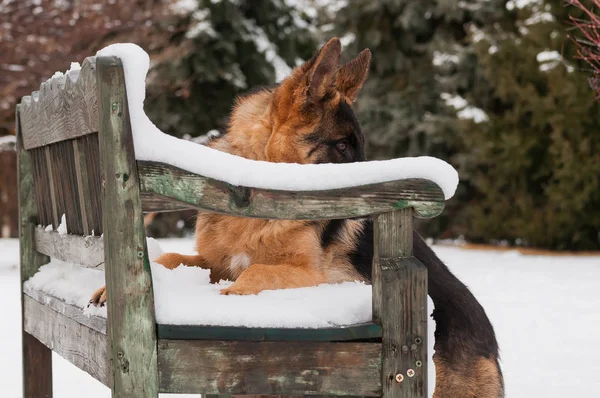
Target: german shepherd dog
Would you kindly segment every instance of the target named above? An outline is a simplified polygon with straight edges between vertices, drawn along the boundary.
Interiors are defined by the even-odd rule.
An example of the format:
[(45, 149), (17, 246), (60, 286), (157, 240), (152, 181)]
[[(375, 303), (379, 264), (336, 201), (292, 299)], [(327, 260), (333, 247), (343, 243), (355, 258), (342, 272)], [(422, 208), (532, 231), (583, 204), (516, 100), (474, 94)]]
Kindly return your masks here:
[[(344, 65), (340, 65), (341, 45), (337, 38), (331, 40), (307, 62), (293, 70), (290, 76), (275, 88), (262, 90), (237, 99), (225, 134), (207, 143), (212, 148), (254, 160), (305, 164), (312, 163), (345, 163), (365, 160), (364, 137), (351, 106), (368, 74), (371, 56), (368, 48)], [(225, 279), (236, 281), (229, 287), (221, 290), (222, 294), (248, 295), (271, 289), (293, 288), (348, 281), (370, 281), (373, 250), (373, 225), (371, 219), (359, 219), (320, 221), (297, 221), (252, 219), (200, 212), (196, 224), (197, 255), (164, 254), (155, 260), (171, 270), (181, 264), (210, 269), (212, 283)], [(493, 398), (503, 397), (503, 379), (498, 360), (498, 347), (493, 328), (482, 307), (464, 284), (459, 281), (418, 235), (414, 232), (414, 254), (428, 269), (429, 294), (435, 306), (432, 316), (436, 322), (435, 345), (436, 386), (434, 396), (439, 398), (462, 397)], [(93, 304), (101, 303), (107, 298), (101, 289), (92, 298)]]

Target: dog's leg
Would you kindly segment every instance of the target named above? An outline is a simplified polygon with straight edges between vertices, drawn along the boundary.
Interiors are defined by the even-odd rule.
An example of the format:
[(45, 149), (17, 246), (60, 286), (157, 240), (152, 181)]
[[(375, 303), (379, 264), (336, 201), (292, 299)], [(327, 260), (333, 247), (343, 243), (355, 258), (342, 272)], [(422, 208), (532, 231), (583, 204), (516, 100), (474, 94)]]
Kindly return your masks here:
[(221, 294), (232, 294), (243, 295), (256, 294), (264, 290), (269, 290), (304, 287), (314, 286), (325, 282), (325, 277), (322, 272), (316, 270), (309, 266), (303, 266), (283, 264), (272, 265), (260, 264), (253, 264), (241, 273), (234, 284), (227, 288), (221, 290)]
[(230, 274), (220, 267), (214, 267), (200, 255), (184, 255), (176, 253), (165, 253), (153, 261), (158, 263), (169, 269), (177, 268), (180, 265), (203, 268), (211, 270), (210, 277), (211, 283), (217, 283), (221, 280), (226, 279), (231, 279)]
[[(222, 269), (213, 267), (199, 255), (183, 255), (176, 253), (165, 253), (153, 261), (158, 263), (169, 269), (173, 269), (182, 264), (186, 266), (194, 266), (212, 270), (211, 271), (210, 278), (211, 283), (216, 283), (224, 279), (231, 279), (230, 275)], [(92, 295), (88, 305), (101, 306), (105, 305), (107, 298), (105, 285), (94, 292)]]

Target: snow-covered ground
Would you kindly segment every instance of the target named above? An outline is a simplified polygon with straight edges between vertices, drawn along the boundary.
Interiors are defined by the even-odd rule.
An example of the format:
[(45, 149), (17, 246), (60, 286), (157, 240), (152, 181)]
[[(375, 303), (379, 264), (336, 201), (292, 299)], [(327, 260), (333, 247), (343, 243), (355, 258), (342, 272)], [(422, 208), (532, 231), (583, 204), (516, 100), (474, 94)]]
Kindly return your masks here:
[[(565, 257), (524, 256), (512, 251), (503, 252), (464, 250), (459, 248), (436, 246), (435, 251), (472, 290), (481, 302), (494, 324), (501, 349), (501, 362), (505, 377), (507, 397), (561, 397), (591, 397), (600, 395), (600, 290), (597, 285), (600, 280), (600, 257)], [(0, 239), (0, 297), (2, 303), (0, 329), (0, 396), (8, 398), (21, 397), (20, 319), (18, 269), (18, 242), (13, 239)], [(55, 397), (63, 398), (87, 397), (91, 398), (111, 396), (109, 390), (56, 355), (53, 357)], [(168, 239), (159, 241), (165, 250), (189, 252), (192, 246), (191, 239)]]

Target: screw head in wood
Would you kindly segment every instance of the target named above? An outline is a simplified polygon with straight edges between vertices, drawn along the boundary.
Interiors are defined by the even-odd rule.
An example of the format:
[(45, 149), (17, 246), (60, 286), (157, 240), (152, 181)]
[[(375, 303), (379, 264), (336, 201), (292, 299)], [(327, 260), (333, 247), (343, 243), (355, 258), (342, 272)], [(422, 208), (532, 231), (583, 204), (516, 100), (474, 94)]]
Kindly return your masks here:
[(402, 351), (403, 353), (407, 353), (409, 349), (407, 345), (403, 345), (402, 347)]
[(414, 377), (415, 373), (416, 372), (412, 369), (408, 369), (407, 372), (407, 376), (411, 378)]
[(415, 340), (415, 342), (417, 345), (422, 343), (422, 339), (419, 337), (418, 336)]
[(417, 344), (412, 344), (411, 346), (411, 350), (414, 351), (418, 350), (417, 349)]
[(422, 361), (418, 360), (416, 362), (416, 366), (419, 367), (423, 366), (422, 365)]
[(404, 376), (400, 373), (398, 373), (395, 377), (396, 382), (399, 383), (403, 382), (404, 378)]

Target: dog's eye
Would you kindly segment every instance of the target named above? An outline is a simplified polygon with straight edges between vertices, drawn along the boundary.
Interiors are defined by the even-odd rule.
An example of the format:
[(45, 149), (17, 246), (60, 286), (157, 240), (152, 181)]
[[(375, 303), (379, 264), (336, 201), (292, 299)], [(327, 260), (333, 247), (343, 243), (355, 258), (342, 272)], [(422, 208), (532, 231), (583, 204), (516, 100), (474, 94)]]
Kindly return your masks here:
[(344, 152), (347, 150), (348, 146), (348, 142), (344, 140), (345, 141), (340, 141), (336, 143), (336, 147), (340, 152)]

